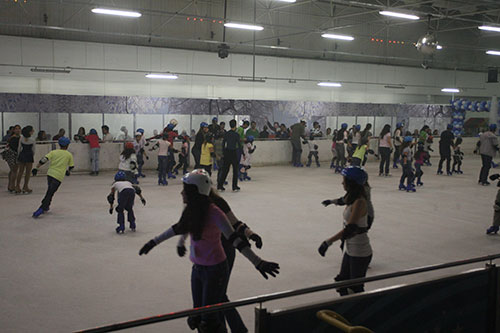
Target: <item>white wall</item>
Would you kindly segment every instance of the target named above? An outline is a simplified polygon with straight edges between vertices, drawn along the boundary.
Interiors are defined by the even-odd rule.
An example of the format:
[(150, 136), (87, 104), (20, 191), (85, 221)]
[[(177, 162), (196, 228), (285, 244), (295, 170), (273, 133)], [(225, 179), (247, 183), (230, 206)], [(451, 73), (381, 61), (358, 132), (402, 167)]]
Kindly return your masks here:
[[(311, 80), (310, 82), (297, 81), (297, 83), (269, 79), (264, 83), (246, 83), (237, 81), (238, 76), (252, 76), (252, 56), (234, 54), (223, 60), (213, 53), (172, 49), (40, 39), (6, 36), (0, 36), (0, 92), (23, 93), (44, 93), (90, 95), (133, 95), (196, 98), (220, 98), (278, 100), (298, 100), (385, 103), (447, 103), (451, 96), (440, 92), (440, 88), (457, 86), (464, 92), (457, 96), (473, 96), (487, 99), (500, 89), (498, 84), (485, 84), (485, 73), (462, 72), (378, 65), (258, 56), (256, 60), (256, 75), (260, 77)], [(55, 74), (33, 73), (29, 70), (35, 66), (73, 67), (71, 74)], [(180, 73), (177, 81), (151, 80), (144, 77), (146, 72), (166, 72)], [(343, 82), (343, 87), (334, 89), (317, 87), (316, 82), (326, 80)], [(385, 89), (386, 84), (398, 84), (409, 85), (405, 90)], [(216, 77), (212, 75), (224, 75), (232, 77)]]
[[(269, 140), (267, 141), (255, 141), (256, 150), (252, 157), (252, 166), (258, 166), (277, 165), (290, 163), (292, 151), (290, 141), (279, 141)], [(102, 143), (100, 154), (100, 170), (118, 170), (119, 156), (123, 148), (123, 143)], [(89, 145), (80, 143), (72, 143), (69, 148), (69, 152), (73, 153), (76, 172), (90, 172), (90, 160)], [(329, 165), (332, 156), (331, 149), (331, 140), (314, 140), (319, 147), (319, 156), (324, 165)], [(56, 147), (56, 143), (52, 144), (37, 144), (35, 162), (39, 161), (43, 156)], [(471, 156), (478, 138), (464, 138), (462, 146), (462, 151), (467, 155)], [(145, 161), (144, 169), (152, 171), (156, 169), (157, 163), (157, 151), (150, 152), (146, 151), (150, 158)], [(9, 170), (7, 164), (3, 161), (0, 162), (0, 175), (5, 176)], [(434, 147), (434, 152), (430, 155), (434, 157), (438, 156), (438, 140), (435, 140)], [(304, 164), (307, 158), (307, 146), (303, 146), (303, 152), (302, 157)], [(40, 172), (45, 175), (47, 168), (45, 165)], [(180, 149), (180, 143), (176, 142), (173, 147)], [(369, 155), (369, 162), (375, 161), (374, 157)], [(191, 169), (193, 165), (193, 159), (190, 155), (191, 165)]]

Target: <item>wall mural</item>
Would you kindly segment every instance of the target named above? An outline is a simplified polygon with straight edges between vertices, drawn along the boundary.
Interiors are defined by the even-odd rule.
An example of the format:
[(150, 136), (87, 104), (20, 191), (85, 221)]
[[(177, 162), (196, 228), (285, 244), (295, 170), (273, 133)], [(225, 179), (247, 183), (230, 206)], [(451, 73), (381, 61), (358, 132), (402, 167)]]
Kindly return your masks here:
[(5, 94), (0, 94), (0, 112), (84, 113), (143, 114), (163, 114), (232, 115), (248, 115), (257, 122), (259, 127), (263, 126), (267, 119), (290, 125), (303, 118), (309, 121), (316, 120), (325, 129), (327, 116), (379, 116), (396, 117), (398, 122), (409, 123), (409, 117), (434, 118), (435, 124), (444, 124), (450, 122), (452, 115), (451, 106), (424, 104), (384, 104), (290, 101), (237, 100), (223, 99), (199, 99), (126, 96), (90, 96), (68, 95), (38, 94)]

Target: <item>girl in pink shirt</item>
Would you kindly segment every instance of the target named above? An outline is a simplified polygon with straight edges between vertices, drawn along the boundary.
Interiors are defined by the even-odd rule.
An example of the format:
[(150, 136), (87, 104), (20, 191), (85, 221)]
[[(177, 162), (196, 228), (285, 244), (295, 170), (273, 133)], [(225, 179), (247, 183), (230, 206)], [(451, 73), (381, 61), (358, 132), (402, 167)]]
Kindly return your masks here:
[[(186, 205), (179, 222), (160, 235), (152, 239), (141, 248), (139, 255), (147, 254), (153, 248), (160, 243), (176, 235), (189, 234), (191, 239), (191, 248), (190, 259), (193, 263), (191, 278), (191, 284), (193, 304), (195, 308), (222, 302), (227, 289), (228, 277), (228, 266), (225, 253), (221, 243), (221, 233), (253, 264), (267, 280), (267, 273), (274, 277), (279, 273), (279, 264), (262, 260), (250, 249), (248, 241), (242, 234), (236, 233), (225, 215), (209, 198), (212, 184), (209, 175), (205, 170), (196, 169), (183, 177), (183, 187), (182, 195), (183, 201)], [(217, 312), (189, 318), (188, 323), (191, 329), (198, 329), (202, 331), (213, 332), (224, 331), (225, 324), (222, 312)]]

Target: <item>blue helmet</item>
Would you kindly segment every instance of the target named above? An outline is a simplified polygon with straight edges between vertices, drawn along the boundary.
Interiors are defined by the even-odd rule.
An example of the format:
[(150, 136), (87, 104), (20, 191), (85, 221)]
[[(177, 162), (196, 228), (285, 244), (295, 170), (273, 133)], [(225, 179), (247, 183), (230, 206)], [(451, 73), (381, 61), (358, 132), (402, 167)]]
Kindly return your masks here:
[(402, 122), (398, 122), (396, 125), (396, 128), (404, 127), (404, 124)]
[(90, 128), (89, 134), (97, 135), (97, 131), (96, 130), (92, 128), (91, 130)]
[(362, 130), (361, 129), (361, 125), (357, 124), (359, 125), (355, 125), (355, 129), (358, 131)]
[(70, 143), (70, 139), (66, 137), (61, 137), (58, 139), (58, 143), (61, 147), (65, 147), (69, 145)]
[(346, 129), (348, 126), (348, 124), (346, 123), (342, 123), (341, 126), (342, 129)]
[(489, 127), (490, 131), (495, 132), (497, 128), (497, 126), (494, 122), (493, 124), (490, 124)]
[(217, 123), (218, 119), (217, 117), (213, 117), (212, 119), (212, 123), (214, 121), (216, 121)]
[(171, 131), (172, 130), (174, 129), (175, 125), (169, 123), (166, 127), (167, 129)]
[(452, 124), (448, 124), (447, 127), (448, 130), (450, 130), (454, 127), (453, 126)]
[(247, 141), (252, 142), (254, 141), (254, 136), (250, 135), (246, 137)]
[(348, 179), (353, 181), (357, 183), (359, 185), (363, 185), (367, 182), (368, 176), (364, 169), (360, 167), (356, 166), (348, 166), (342, 170), (341, 174)]
[(208, 127), (208, 124), (205, 122), (201, 122), (200, 125), (201, 129), (202, 128)]
[(114, 179), (116, 181), (124, 181), (126, 179), (126, 175), (124, 171), (119, 171), (115, 174)]
[(144, 132), (144, 129), (140, 128), (139, 128), (135, 131), (141, 133), (143, 136)]
[(411, 136), (405, 136), (404, 138), (404, 142), (411, 142), (413, 141), (413, 137)]

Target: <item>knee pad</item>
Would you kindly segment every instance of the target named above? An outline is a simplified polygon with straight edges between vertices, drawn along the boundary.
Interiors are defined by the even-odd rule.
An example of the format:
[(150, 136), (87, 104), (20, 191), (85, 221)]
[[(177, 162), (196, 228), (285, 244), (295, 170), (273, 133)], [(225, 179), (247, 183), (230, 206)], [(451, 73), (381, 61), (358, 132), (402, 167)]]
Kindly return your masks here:
[(115, 211), (118, 213), (123, 213), (124, 211), (124, 209), (122, 207), (118, 206), (115, 208)]

